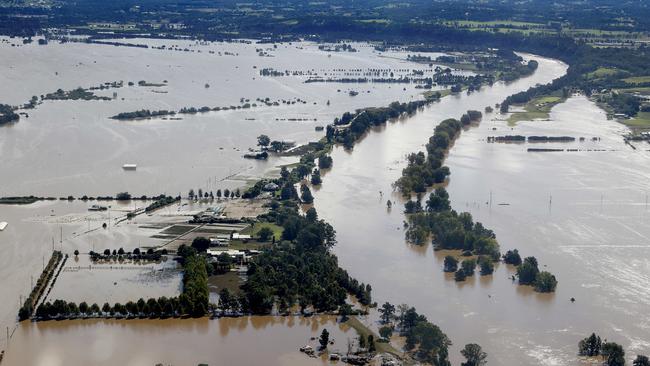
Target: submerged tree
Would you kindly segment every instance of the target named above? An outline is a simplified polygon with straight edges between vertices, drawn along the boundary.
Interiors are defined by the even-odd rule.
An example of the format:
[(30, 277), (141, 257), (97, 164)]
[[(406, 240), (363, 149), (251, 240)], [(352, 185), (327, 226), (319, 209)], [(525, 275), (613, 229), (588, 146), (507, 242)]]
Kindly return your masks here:
[(313, 197), (309, 188), (304, 182), (301, 186), (301, 199), (303, 203), (309, 204), (313, 203)]
[(321, 344), (321, 349), (326, 349), (329, 342), (329, 331), (328, 333), (327, 329), (323, 329), (319, 339), (320, 346)]
[(458, 260), (454, 257), (450, 255), (447, 255), (444, 259), (444, 271), (447, 272), (456, 272), (458, 268)]
[(637, 356), (633, 362), (633, 366), (650, 366), (650, 361), (648, 357), (643, 355), (637, 355)]
[(601, 351), (602, 343), (601, 338), (594, 333), (593, 332), (590, 336), (580, 341), (578, 347), (578, 351), (579, 355), (584, 356), (588, 356), (590, 357), (599, 355)]
[(537, 261), (535, 257), (526, 257), (523, 262), (517, 269), (517, 274), (520, 284), (525, 285), (529, 285), (533, 284), (539, 272), (538, 265)]
[(480, 345), (476, 344), (468, 344), (459, 352), (466, 358), (466, 362), (465, 362), (460, 365), (465, 366), (481, 366), (487, 364), (487, 354), (482, 349)]
[(258, 145), (259, 146), (263, 148), (264, 148), (268, 147), (271, 141), (271, 140), (269, 137), (269, 136), (262, 134), (257, 137)]
[(607, 342), (602, 345), (601, 353), (605, 359), (605, 365), (610, 366), (625, 366), (625, 353), (622, 346), (616, 343), (612, 342)]

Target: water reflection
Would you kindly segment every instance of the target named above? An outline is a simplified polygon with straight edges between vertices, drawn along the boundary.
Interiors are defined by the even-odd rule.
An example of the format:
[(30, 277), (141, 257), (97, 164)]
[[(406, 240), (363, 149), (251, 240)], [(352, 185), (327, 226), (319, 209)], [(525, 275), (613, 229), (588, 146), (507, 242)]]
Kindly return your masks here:
[[(474, 218), (495, 231), (503, 250), (518, 248), (523, 256), (535, 255), (544, 269), (555, 274), (561, 283), (556, 294), (537, 294), (529, 287), (518, 286), (510, 280), (515, 268), (499, 264), (491, 276), (476, 275), (459, 284), (442, 270), (445, 252), (432, 252), (430, 245), (415, 247), (404, 243), (403, 220), (403, 200), (398, 193), (387, 195), (395, 204), (391, 212), (386, 212), (384, 200), (377, 200), (377, 191), (389, 192), (406, 163), (405, 154), (422, 149), (436, 124), (446, 118), (457, 118), (467, 109), (482, 110), (485, 106), (500, 102), (515, 89), (546, 82), (564, 73), (565, 65), (540, 58), (541, 69), (533, 76), (508, 85), (496, 85), (474, 94), (450, 98), (428, 108), (402, 124), (389, 124), (382, 133), (369, 133), (350, 156), (338, 147), (332, 153), (336, 165), (314, 197), (318, 213), (337, 229), (338, 241), (335, 250), (343, 267), (361, 281), (372, 282), (375, 300), (414, 305), (441, 326), (455, 342), (450, 353), (453, 363), (460, 363), (459, 348), (470, 342), (478, 342), (488, 351), (491, 363), (507, 365), (537, 365), (551, 359), (558, 365), (576, 364), (575, 343), (586, 333), (598, 329), (632, 348), (641, 344), (632, 340), (650, 337), (648, 327), (629, 320), (628, 314), (642, 317), (647, 291), (636, 284), (650, 280), (642, 269), (650, 269), (650, 261), (645, 254), (650, 233), (643, 223), (640, 186), (650, 178), (643, 167), (646, 153), (625, 148), (620, 135), (626, 128), (606, 119), (604, 113), (584, 97), (575, 97), (553, 109), (550, 122), (522, 122), (514, 128), (496, 114), (486, 116), (480, 125), (465, 130), (452, 148), (446, 163), (452, 172), (448, 187), (454, 209), (471, 212)], [(587, 150), (603, 149), (607, 152), (582, 151), (559, 154), (529, 153), (525, 144), (487, 144), (487, 137), (507, 134), (600, 137), (595, 141), (543, 145)], [(638, 259), (634, 265), (625, 262), (631, 252)], [(572, 304), (570, 297), (584, 299)], [(611, 248), (623, 248), (627, 254)]]
[[(166, 365), (195, 365), (199, 363), (214, 365), (321, 365), (329, 363), (323, 358), (310, 358), (298, 351), (299, 347), (306, 344), (316, 345), (317, 341), (310, 338), (318, 336), (325, 327), (330, 333), (330, 338), (335, 342), (329, 349), (344, 351), (348, 338), (355, 338), (346, 325), (337, 323), (335, 317), (256, 317), (210, 319), (122, 320), (100, 320), (54, 321), (34, 323), (24, 322), (17, 330), (11, 342), (3, 365), (24, 365), (47, 366), (70, 365), (153, 365), (160, 362)], [(85, 349), (79, 348), (82, 343)]]

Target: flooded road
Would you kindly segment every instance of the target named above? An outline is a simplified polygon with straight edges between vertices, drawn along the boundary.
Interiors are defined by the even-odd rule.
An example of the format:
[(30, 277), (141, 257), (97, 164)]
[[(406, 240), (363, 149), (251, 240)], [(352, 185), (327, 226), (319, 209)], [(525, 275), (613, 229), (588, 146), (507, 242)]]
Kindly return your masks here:
[(203, 319), (135, 320), (83, 320), (75, 321), (26, 323), (16, 331), (2, 365), (61, 366), (112, 365), (136, 366), (161, 364), (179, 366), (194, 366), (203, 363), (213, 366), (224, 365), (267, 365), (271, 366), (326, 365), (330, 362), (322, 358), (311, 358), (297, 349), (308, 344), (315, 348), (319, 342), (310, 338), (319, 336), (323, 329), (327, 329), (334, 344), (327, 348), (331, 351), (346, 352), (348, 339), (354, 339), (356, 334), (344, 325), (337, 324), (334, 317), (244, 317), (240, 318), (223, 318), (216, 320)]

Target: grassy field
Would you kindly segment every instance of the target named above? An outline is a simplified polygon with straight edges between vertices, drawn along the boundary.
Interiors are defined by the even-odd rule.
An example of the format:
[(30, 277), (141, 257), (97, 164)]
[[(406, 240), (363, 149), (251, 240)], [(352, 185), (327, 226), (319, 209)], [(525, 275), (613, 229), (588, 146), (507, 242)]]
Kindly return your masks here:
[(633, 129), (640, 130), (646, 130), (650, 129), (650, 112), (639, 112), (636, 117), (629, 119), (621, 120), (622, 123), (629, 127)]
[(508, 125), (513, 126), (518, 122), (523, 121), (530, 121), (538, 119), (549, 119), (551, 109), (556, 105), (565, 101), (565, 98), (557, 96), (542, 96), (544, 97), (535, 98), (524, 106), (524, 112), (513, 112), (508, 119)]
[(440, 92), (441, 96), (441, 98), (445, 97), (451, 94), (451, 90), (449, 89), (445, 89), (443, 90), (433, 90), (427, 91), (422, 93), (425, 98), (428, 98), (433, 95), (437, 92)]
[(246, 242), (239, 240), (229, 240), (229, 244), (227, 249), (234, 250), (260, 250), (271, 245), (271, 242), (259, 242), (255, 240), (249, 240)]
[(634, 88), (616, 89), (620, 92), (631, 93), (637, 93), (645, 95), (650, 95), (650, 87), (640, 87), (638, 88)]
[(596, 70), (590, 73), (586, 74), (587, 79), (597, 79), (617, 74), (619, 70), (613, 68), (609, 68), (601, 67)]
[(273, 231), (273, 235), (275, 236), (277, 241), (281, 237), (283, 228), (275, 224), (266, 222), (259, 222), (255, 223), (253, 227), (248, 227), (241, 231), (241, 234), (245, 234), (250, 235), (257, 236), (257, 234), (263, 227), (269, 228)]
[(210, 277), (208, 281), (211, 289), (214, 289), (214, 291), (219, 291), (224, 288), (227, 288), (230, 292), (239, 295), (241, 291), (240, 287), (244, 282), (237, 272), (229, 271), (224, 274), (216, 275)]
[[(264, 248), (270, 246), (272, 242), (271, 239), (266, 242), (262, 242), (252, 239), (254, 240), (248, 240), (245, 242), (241, 240), (230, 240), (229, 244), (228, 249), (237, 250), (259, 250)], [(265, 222), (263, 223), (255, 223), (254, 227), (249, 226), (241, 231), (240, 233), (246, 235), (250, 235), (254, 237), (257, 237), (260, 230), (265, 227), (271, 229), (276, 240), (276, 241), (280, 240), (282, 234), (283, 228), (279, 226), (272, 223)]]
[(650, 76), (637, 76), (635, 77), (629, 77), (622, 80), (626, 82), (626, 83), (635, 84), (645, 83), (650, 82)]

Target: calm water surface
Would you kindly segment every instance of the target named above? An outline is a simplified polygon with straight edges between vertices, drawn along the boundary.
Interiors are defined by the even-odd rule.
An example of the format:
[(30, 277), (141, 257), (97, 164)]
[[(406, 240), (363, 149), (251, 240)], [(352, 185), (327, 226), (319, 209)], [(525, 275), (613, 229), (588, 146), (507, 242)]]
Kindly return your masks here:
[[(567, 65), (534, 56), (541, 64), (535, 75), (507, 85), (498, 84), (474, 94), (449, 97), (409, 119), (401, 119), (368, 134), (350, 153), (338, 147), (333, 151), (334, 169), (324, 173), (324, 185), (314, 191), (318, 213), (335, 227), (339, 238), (335, 250), (343, 267), (360, 280), (372, 284), (376, 301), (413, 304), (446, 332), (454, 342), (452, 358), (459, 363), (458, 351), (465, 343), (478, 342), (488, 351), (492, 365), (577, 365), (576, 342), (593, 330), (624, 345), (629, 354), (649, 352), (650, 326), (645, 318), (648, 307), (648, 236), (646, 194), (648, 176), (643, 169), (648, 156), (644, 149), (633, 151), (622, 143), (623, 126), (606, 119), (604, 113), (583, 97), (575, 97), (552, 110), (551, 121), (525, 122), (511, 129), (499, 115), (487, 115), (480, 126), (466, 130), (454, 146), (447, 161), (453, 173), (448, 187), (455, 210), (466, 210), (496, 233), (503, 249), (519, 248), (523, 255), (533, 255), (561, 281), (555, 294), (540, 295), (510, 282), (513, 269), (500, 264), (493, 276), (471, 279), (459, 285), (442, 272), (442, 253), (434, 253), (430, 247), (415, 247), (404, 243), (402, 203), (387, 211), (386, 200), (401, 201), (390, 185), (399, 177), (407, 153), (423, 149), (436, 124), (445, 118), (458, 117), (468, 109), (480, 109), (502, 101), (505, 97), (539, 83), (546, 83), (563, 74)], [(130, 364), (129, 354), (142, 355), (144, 364), (163, 362), (183, 364), (232, 357), (230, 364), (304, 364), (311, 362), (294, 351), (315, 330), (313, 325), (288, 327), (285, 320), (264, 327), (220, 325), (226, 320), (169, 322), (52, 322), (20, 326), (10, 344), (7, 364), (37, 364), (44, 359), (72, 364)], [(232, 129), (212, 125), (215, 115), (193, 117), (201, 134), (185, 126), (190, 121), (152, 121), (147, 128), (137, 124), (120, 125), (106, 120), (107, 110), (92, 123), (120, 132), (95, 135), (96, 142), (115, 135), (123, 148), (108, 161), (95, 165), (102, 171), (109, 165), (120, 166), (139, 140), (151, 148), (168, 139), (159, 150), (142, 147), (143, 157), (169, 153), (168, 160), (159, 159), (160, 169), (142, 170), (148, 179), (111, 178), (115, 173), (104, 173), (110, 183), (73, 183), (73, 187), (99, 187), (97, 192), (113, 193), (114, 182), (126, 188), (147, 186), (186, 189), (163, 178), (171, 160), (178, 163), (189, 176), (184, 184), (206, 178), (204, 172), (193, 176), (188, 166), (204, 171), (199, 155), (180, 153), (221, 136), (232, 138)], [(41, 203), (27, 207), (2, 208), (2, 214), (15, 221), (1, 241), (28, 243), (14, 248), (3, 259), (2, 274), (13, 278), (14, 293), (29, 284), (29, 273), (38, 273), (42, 256), (59, 227), (48, 223), (45, 230), (34, 230), (28, 218), (55, 210), (77, 212), (86, 208), (58, 203)], [(550, 147), (614, 150), (603, 152), (527, 153), (529, 145), (485, 143), (488, 136), (511, 134), (585, 136), (588, 142), (544, 145)], [(85, 177), (43, 172), (44, 178), (24, 182), (29, 189), (53, 187), (49, 194), (59, 194), (71, 183)], [(109, 345), (106, 352), (71, 352), (82, 338)], [(192, 347), (178, 354), (162, 346), (164, 338), (175, 343), (197, 338)], [(6, 139), (2, 151), (12, 151), (28, 168), (34, 160), (16, 142), (8, 150)], [(249, 340), (269, 340), (270, 352), (264, 344), (248, 353)], [(12, 163), (6, 167), (18, 177), (34, 176)], [(0, 133), (18, 133), (19, 126), (35, 129), (23, 121)], [(66, 155), (84, 155), (71, 146), (59, 145)], [(17, 193), (18, 179), (3, 189)], [(341, 55), (358, 63), (363, 55)], [(331, 90), (317, 105), (338, 94)], [(383, 96), (383, 101), (397, 98), (391, 91)], [(251, 147), (258, 130), (246, 137)], [(12, 305), (4, 305), (7, 314), (15, 314)], [(82, 132), (74, 142), (86, 143)], [(325, 122), (337, 113), (323, 113)], [(224, 175), (229, 166), (214, 169)], [(22, 352), (27, 347), (44, 352)], [(313, 124), (303, 132), (310, 137)], [(279, 132), (270, 120), (267, 127)], [(588, 141), (592, 137), (601, 137), (599, 142)], [(112, 47), (115, 52), (133, 52)], [(113, 352), (119, 348), (134, 352)], [(80, 124), (67, 119), (72, 127)], [(95, 176), (90, 167), (87, 176)], [(223, 328), (230, 329), (224, 338)], [(218, 161), (231, 161), (225, 156)]]
[[(554, 108), (549, 121), (524, 122), (512, 128), (498, 115), (487, 115), (479, 126), (465, 130), (452, 149), (446, 163), (452, 172), (448, 188), (454, 209), (471, 212), (474, 218), (494, 230), (503, 250), (518, 248), (524, 256), (535, 255), (543, 267), (556, 275), (560, 283), (555, 294), (538, 294), (512, 283), (509, 278), (515, 270), (500, 264), (494, 274), (458, 283), (441, 271), (444, 254), (433, 252), (430, 246), (418, 247), (404, 243), (402, 199), (391, 187), (405, 165), (405, 153), (422, 150), (437, 123), (446, 118), (458, 117), (468, 108), (477, 109), (499, 102), (516, 88), (546, 82), (562, 74), (566, 66), (550, 60), (539, 59), (541, 67), (535, 75), (507, 86), (499, 85), (473, 95), (447, 99), (410, 119), (397, 121), (367, 135), (350, 153), (338, 147), (333, 151), (334, 168), (324, 176), (324, 185), (314, 193), (318, 213), (336, 228), (339, 240), (335, 250), (343, 267), (359, 280), (372, 283), (375, 300), (414, 305), (442, 328), (454, 342), (451, 353), (454, 362), (460, 362), (459, 349), (469, 342), (480, 343), (489, 354), (490, 365), (579, 365), (576, 353), (578, 340), (595, 331), (606, 338), (623, 344), (629, 356), (650, 352), (650, 325), (648, 321), (650, 270), (650, 232), (647, 196), (649, 174), (646, 167), (649, 156), (644, 143), (635, 151), (624, 144), (621, 135), (627, 131), (622, 125), (606, 119), (606, 114), (584, 97), (577, 96)], [(486, 137), (508, 134), (586, 137), (586, 141), (567, 144), (487, 144)], [(526, 148), (541, 147), (609, 150), (604, 152), (528, 153)], [(389, 211), (386, 207), (386, 199), (399, 202)], [(591, 137), (600, 137), (600, 141), (592, 142)]]
[(212, 365), (267, 365), (271, 366), (324, 365), (330, 364), (326, 358), (311, 358), (298, 351), (299, 347), (308, 344), (315, 348), (319, 342), (310, 338), (319, 336), (323, 329), (327, 329), (334, 344), (329, 346), (330, 351), (346, 352), (348, 339), (354, 339), (355, 333), (344, 325), (338, 324), (334, 317), (242, 317), (242, 318), (163, 320), (91, 320), (27, 323), (16, 331), (2, 365), (62, 366), (67, 365), (116, 365), (151, 366), (158, 364), (181, 366), (195, 366), (201, 363)]
[[(320, 51), (314, 43), (279, 44), (276, 49), (271, 45), (217, 43), (199, 44), (189, 41), (142, 40), (132, 42), (188, 48), (189, 52), (71, 43), (12, 47), (6, 43), (0, 43), (0, 103), (19, 105), (27, 102), (32, 96), (81, 87), (97, 86), (105, 82), (124, 81), (125, 87), (96, 92), (110, 98), (117, 92), (117, 98), (110, 101), (47, 101), (33, 110), (25, 110), (30, 116), (13, 125), (0, 127), (0, 171), (3, 175), (0, 195), (103, 195), (126, 191), (141, 195), (186, 193), (190, 188), (209, 190), (240, 187), (252, 178), (261, 176), (278, 165), (293, 162), (294, 158), (273, 158), (265, 162), (242, 159), (248, 148), (255, 147), (257, 135), (266, 134), (273, 139), (293, 140), (300, 144), (320, 138), (324, 133), (315, 131), (315, 126), (324, 126), (343, 113), (363, 107), (385, 105), (395, 100), (405, 101), (421, 98), (421, 89), (414, 89), (415, 85), (304, 83), (308, 72), (343, 77), (352, 70), (389, 69), (402, 76), (413, 69), (428, 70), (430, 66), (407, 62), (405, 52), (381, 56), (368, 45), (356, 44), (357, 53), (329, 53)], [(184, 107), (214, 107), (239, 106), (242, 97), (260, 105), (256, 108), (179, 116), (182, 120), (115, 121), (108, 118), (119, 113), (140, 110), (178, 110)], [(268, 98), (273, 101), (302, 99), (307, 102), (273, 107), (261, 106), (256, 98)], [(258, 73), (264, 68), (304, 73), (298, 76), (263, 77)], [(168, 82), (164, 87), (137, 87), (139, 80), (155, 83)], [(127, 163), (138, 164), (137, 171), (124, 172), (121, 167)], [(264, 48), (270, 57), (259, 57), (258, 50)], [(351, 89), (360, 92), (355, 98), (348, 95)], [(308, 121), (291, 121), (287, 119), (308, 119)], [(136, 82), (135, 86), (126, 86), (129, 81)]]

